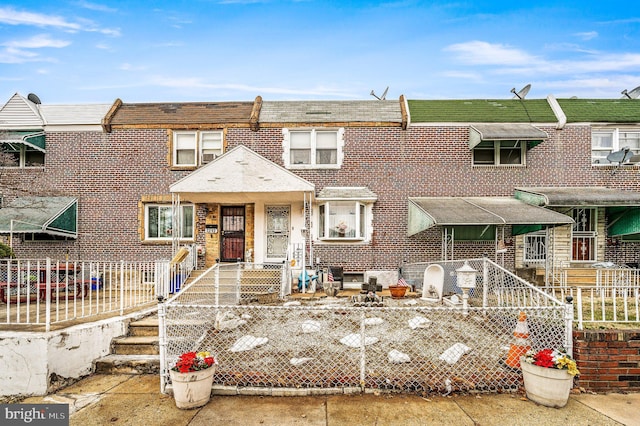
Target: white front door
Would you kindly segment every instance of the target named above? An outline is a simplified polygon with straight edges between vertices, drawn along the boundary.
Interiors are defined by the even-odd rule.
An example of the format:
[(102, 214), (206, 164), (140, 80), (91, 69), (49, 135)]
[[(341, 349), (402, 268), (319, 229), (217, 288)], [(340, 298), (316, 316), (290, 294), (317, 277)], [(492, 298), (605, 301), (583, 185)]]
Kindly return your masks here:
[(290, 221), (290, 206), (265, 206), (266, 216), (266, 261), (280, 261), (286, 259), (287, 251), (289, 243)]

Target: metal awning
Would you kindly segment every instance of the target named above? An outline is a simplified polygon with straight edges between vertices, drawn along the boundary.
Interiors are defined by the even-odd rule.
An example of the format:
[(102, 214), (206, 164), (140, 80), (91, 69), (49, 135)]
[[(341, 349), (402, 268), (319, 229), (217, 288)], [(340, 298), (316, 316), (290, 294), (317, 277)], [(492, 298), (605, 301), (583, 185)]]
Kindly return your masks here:
[(435, 226), (506, 225), (536, 225), (553, 226), (570, 224), (574, 223), (571, 217), (554, 211), (534, 206), (510, 197), (410, 197), (409, 202), (408, 235), (410, 236)]
[(640, 192), (629, 191), (600, 187), (524, 187), (522, 188), (515, 188), (515, 198), (536, 206), (553, 207), (568, 207), (587, 206), (594, 207), (603, 206), (607, 207), (622, 206), (640, 206)]
[(18, 150), (20, 145), (24, 145), (38, 151), (46, 152), (45, 132), (41, 131), (33, 132), (2, 131), (0, 134), (0, 143), (8, 145), (11, 150)]
[(469, 148), (472, 149), (477, 146), (480, 142), (485, 141), (515, 140), (528, 141), (528, 147), (531, 148), (548, 138), (548, 134), (540, 129), (528, 123), (482, 123), (478, 124), (471, 124), (469, 130), (470, 130), (469, 139)]
[(316, 198), (317, 201), (321, 201), (340, 200), (345, 201), (349, 200), (362, 201), (368, 201), (373, 202), (377, 201), (377, 195), (367, 187), (324, 187), (318, 194)]
[(77, 238), (77, 197), (46, 197), (28, 196), (14, 199), (4, 207), (0, 209), (0, 234), (27, 233), (45, 233), (59, 236)]

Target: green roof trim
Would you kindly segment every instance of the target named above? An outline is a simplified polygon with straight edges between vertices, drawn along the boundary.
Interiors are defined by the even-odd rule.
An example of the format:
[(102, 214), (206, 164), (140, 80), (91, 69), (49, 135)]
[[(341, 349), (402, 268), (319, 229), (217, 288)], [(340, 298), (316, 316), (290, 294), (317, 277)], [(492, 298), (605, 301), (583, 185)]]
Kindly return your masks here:
[(595, 123), (637, 123), (640, 119), (640, 99), (557, 99), (558, 102), (567, 118), (567, 123), (580, 123), (584, 122)]
[(0, 234), (17, 233), (44, 233), (66, 237), (77, 238), (77, 197), (47, 197), (29, 196), (14, 199), (4, 207), (0, 209)]
[(449, 123), (454, 122), (471, 123), (556, 123), (558, 120), (546, 99), (521, 100), (517, 99), (502, 99), (500, 100), (408, 100), (411, 123)]

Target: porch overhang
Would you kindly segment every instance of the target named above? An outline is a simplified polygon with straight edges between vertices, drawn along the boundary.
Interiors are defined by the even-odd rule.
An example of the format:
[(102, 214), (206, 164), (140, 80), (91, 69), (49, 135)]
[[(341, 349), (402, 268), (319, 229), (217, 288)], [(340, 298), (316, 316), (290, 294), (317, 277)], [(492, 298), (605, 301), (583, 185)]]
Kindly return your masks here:
[(17, 150), (21, 144), (35, 150), (42, 152), (46, 152), (45, 132), (41, 131), (0, 131), (0, 143), (8, 145), (13, 150)]
[(64, 237), (77, 238), (77, 197), (46, 197), (28, 196), (14, 199), (4, 207), (0, 209), (0, 234), (7, 234), (44, 233)]
[(640, 192), (629, 191), (602, 187), (524, 187), (515, 189), (515, 198), (536, 206), (549, 207), (597, 207), (601, 206), (605, 207), (624, 206), (640, 206)]
[(524, 226), (529, 225), (554, 226), (572, 224), (573, 220), (569, 216), (550, 210), (534, 206), (510, 197), (410, 197), (408, 208), (408, 237), (435, 226), (452, 226), (503, 225)]
[(536, 206), (551, 207), (604, 207), (607, 218), (607, 236), (618, 236), (640, 234), (640, 192), (631, 191), (601, 187), (531, 187), (529, 188), (516, 188), (515, 193), (516, 198)]
[(205, 166), (197, 170), (170, 186), (170, 192), (193, 202), (210, 202), (214, 200), (221, 202), (251, 202), (257, 199), (266, 197), (270, 200), (276, 202), (303, 198), (303, 194), (313, 194), (315, 189), (314, 185), (244, 146), (240, 145), (220, 156)]
[(523, 141), (527, 141), (528, 148), (535, 146), (548, 138), (548, 134), (542, 130), (528, 123), (479, 123), (469, 125), (469, 148), (473, 149), (482, 141), (518, 140)]

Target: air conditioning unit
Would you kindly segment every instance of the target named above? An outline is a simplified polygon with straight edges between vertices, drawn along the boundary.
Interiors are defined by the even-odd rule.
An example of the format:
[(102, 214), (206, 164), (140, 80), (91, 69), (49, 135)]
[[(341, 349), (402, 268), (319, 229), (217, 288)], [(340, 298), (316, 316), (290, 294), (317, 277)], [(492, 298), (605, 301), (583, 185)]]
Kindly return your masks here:
[(209, 162), (213, 161), (217, 156), (216, 154), (210, 153), (203, 153), (202, 158), (202, 164), (206, 164)]

